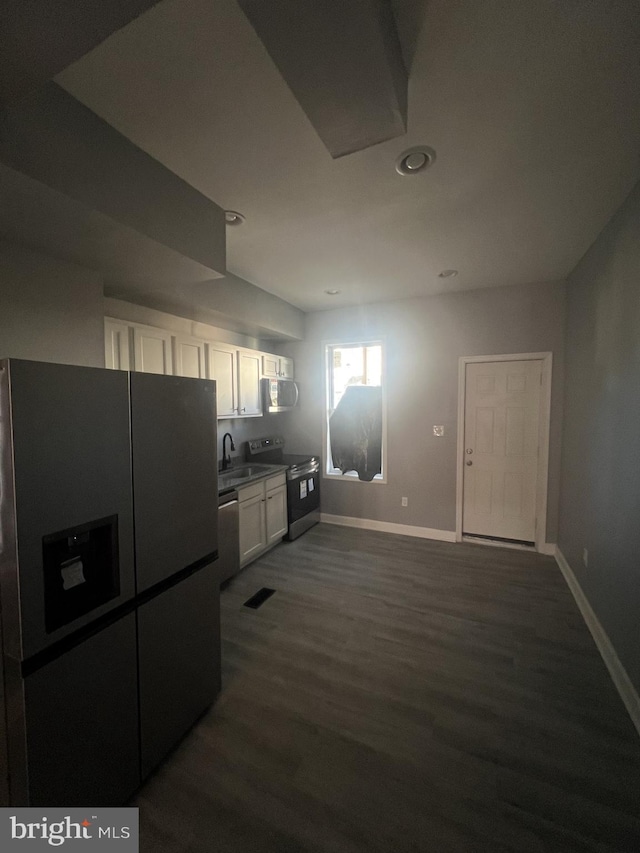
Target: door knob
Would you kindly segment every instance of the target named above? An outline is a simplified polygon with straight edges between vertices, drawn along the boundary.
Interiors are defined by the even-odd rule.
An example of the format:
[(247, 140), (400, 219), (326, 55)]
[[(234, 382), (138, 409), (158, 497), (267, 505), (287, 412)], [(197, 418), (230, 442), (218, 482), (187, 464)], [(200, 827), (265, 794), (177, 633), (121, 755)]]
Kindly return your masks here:
[(470, 455), (471, 454), (473, 453), (473, 449), (471, 448), (467, 448), (465, 451), (465, 453)]
[(467, 466), (471, 466), (473, 464), (471, 460), (467, 460), (466, 463)]

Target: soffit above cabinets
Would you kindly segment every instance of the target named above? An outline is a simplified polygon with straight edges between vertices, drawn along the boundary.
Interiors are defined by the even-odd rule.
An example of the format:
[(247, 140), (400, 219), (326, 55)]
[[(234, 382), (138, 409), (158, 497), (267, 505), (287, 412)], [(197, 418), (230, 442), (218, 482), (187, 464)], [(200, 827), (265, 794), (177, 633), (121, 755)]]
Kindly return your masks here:
[(4, 108), (0, 128), (0, 161), (12, 169), (128, 229), (208, 269), (211, 278), (225, 273), (225, 234), (224, 211), (218, 206), (131, 142), (102, 119), (54, 83), (50, 83)]
[[(94, 48), (55, 77), (57, 83), (121, 135), (220, 211), (239, 210), (247, 221), (226, 231), (226, 261), (218, 250), (226, 229), (216, 225), (210, 246), (206, 229), (189, 229), (179, 210), (169, 229), (152, 192), (142, 202), (150, 221), (125, 219), (125, 225), (220, 274), (229, 272), (302, 310), (311, 311), (442, 292), (559, 280), (571, 271), (640, 176), (640, 63), (640, 17), (635, 1), (611, 0), (607, 3), (419, 0), (367, 0), (349, 5), (353, 14), (390, 5), (408, 79), (406, 132), (361, 150), (333, 158), (319, 135), (323, 123), (312, 116), (313, 106), (332, 104), (339, 93), (335, 71), (374, 59), (392, 81), (399, 80), (381, 46), (390, 30), (369, 31), (367, 50), (350, 52), (337, 30), (335, 45), (310, 54), (323, 72), (309, 102), (299, 92), (302, 72), (274, 60), (236, 0), (162, 0), (135, 17), (146, 3), (130, 0), (131, 21), (105, 38), (100, 30)], [(418, 146), (430, 146), (438, 155), (428, 171), (401, 177), (393, 167), (400, 153)], [(332, 119), (342, 112), (347, 129), (375, 91), (375, 102), (386, 110), (399, 89), (387, 90), (377, 82), (360, 92), (359, 104), (328, 110)], [(36, 0), (45, 32), (64, 45), (68, 35), (61, 17), (49, 22), (41, 0)], [(99, 164), (82, 175), (95, 188), (95, 174), (118, 179), (118, 171)], [(37, 133), (22, 139), (25, 151), (39, 144)], [(439, 278), (440, 271), (458, 269), (456, 278)], [(116, 8), (126, 0), (103, 0)], [(23, 97), (40, 97), (38, 87)], [(306, 0), (297, 5), (312, 15)], [(11, 168), (20, 169), (15, 160), (4, 160)], [(12, 15), (22, 6), (11, 2)]]
[(6, 104), (46, 83), (56, 74), (80, 58), (113, 33), (155, 4), (158, 0), (57, 0), (29, 0), (25, 2), (7, 0), (0, 11), (0, 103)]

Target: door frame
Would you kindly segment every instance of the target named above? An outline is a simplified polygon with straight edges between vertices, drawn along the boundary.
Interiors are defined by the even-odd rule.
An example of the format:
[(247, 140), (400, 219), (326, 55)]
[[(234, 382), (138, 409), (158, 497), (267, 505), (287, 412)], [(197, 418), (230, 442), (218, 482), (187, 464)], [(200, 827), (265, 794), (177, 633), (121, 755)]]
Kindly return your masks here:
[(465, 356), (459, 358), (458, 397), (458, 414), (456, 512), (456, 542), (462, 541), (463, 511), (464, 440), (466, 380), (466, 365), (472, 363), (520, 361), (541, 361), (541, 391), (539, 407), (539, 444), (536, 498), (536, 526), (535, 547), (538, 552), (544, 553), (548, 550), (546, 540), (548, 487), (548, 472), (551, 404), (552, 352), (532, 353), (500, 354), (495, 355)]

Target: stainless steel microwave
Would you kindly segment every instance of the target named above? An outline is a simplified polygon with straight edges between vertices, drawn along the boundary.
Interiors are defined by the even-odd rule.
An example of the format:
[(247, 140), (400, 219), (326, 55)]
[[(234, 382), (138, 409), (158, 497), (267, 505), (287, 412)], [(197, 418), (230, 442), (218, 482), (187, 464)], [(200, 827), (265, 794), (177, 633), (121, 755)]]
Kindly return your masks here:
[(292, 409), (297, 405), (298, 399), (298, 388), (295, 382), (290, 379), (277, 379), (263, 378), (261, 381), (263, 412), (267, 413), (287, 411)]

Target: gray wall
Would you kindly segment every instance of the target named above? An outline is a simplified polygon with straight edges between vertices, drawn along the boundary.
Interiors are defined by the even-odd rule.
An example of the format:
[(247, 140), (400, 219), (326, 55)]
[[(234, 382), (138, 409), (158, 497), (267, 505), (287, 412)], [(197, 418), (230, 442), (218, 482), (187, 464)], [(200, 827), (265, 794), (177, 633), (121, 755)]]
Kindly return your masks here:
[[(247, 440), (276, 435), (287, 435), (290, 430), (291, 412), (267, 414), (259, 418), (227, 419), (221, 419), (217, 421), (218, 431), (218, 459), (222, 461), (222, 440), (225, 433), (229, 432), (232, 436), (236, 449), (231, 455), (233, 463), (237, 464), (245, 459), (245, 447)], [(230, 446), (227, 439), (227, 452)]]
[[(637, 623), (640, 610), (640, 183), (568, 279), (566, 390), (561, 489), (559, 545), (614, 646), (635, 687), (640, 691), (640, 635)], [(588, 548), (588, 568), (583, 565), (583, 549)]]
[(12, 357), (93, 366), (104, 366), (104, 339), (102, 279), (98, 273), (71, 263), (60, 261), (47, 255), (0, 240), (0, 357)]
[(304, 314), (301, 310), (238, 276), (229, 273), (223, 278), (194, 285), (193, 294), (198, 306), (198, 319), (206, 320), (206, 311), (228, 320), (240, 321), (245, 328), (255, 330), (255, 334), (262, 339), (266, 338), (300, 340), (304, 335)]
[[(551, 283), (464, 292), (377, 304), (308, 315), (305, 342), (282, 346), (296, 360), (296, 374), (300, 379), (300, 408), (293, 413), (286, 431), (291, 452), (320, 451), (324, 387), (322, 341), (352, 341), (384, 337), (387, 345), (388, 429), (388, 482), (384, 484), (323, 479), (322, 510), (327, 513), (455, 531), (457, 430), (458, 357), (471, 355), (548, 351), (553, 352), (552, 406), (547, 541), (554, 542), (557, 535), (563, 366), (564, 283)], [(445, 438), (433, 437), (433, 424), (445, 425)], [(408, 508), (401, 508), (401, 496), (409, 497)]]

